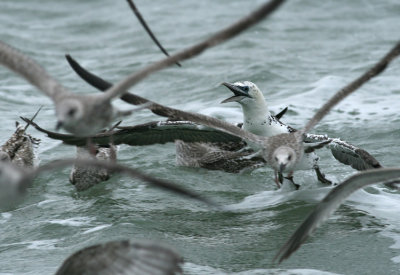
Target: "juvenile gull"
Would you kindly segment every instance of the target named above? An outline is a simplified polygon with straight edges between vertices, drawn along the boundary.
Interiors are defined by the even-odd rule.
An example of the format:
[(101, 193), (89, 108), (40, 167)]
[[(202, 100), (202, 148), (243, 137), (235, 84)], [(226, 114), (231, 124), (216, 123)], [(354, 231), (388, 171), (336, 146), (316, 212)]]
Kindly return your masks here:
[[(35, 157), (35, 147), (39, 146), (40, 140), (35, 138), (25, 132), (30, 124), (28, 122), (26, 126), (19, 125), (19, 123), (16, 123), (16, 129), (12, 136), (1, 146), (0, 151), (0, 161), (6, 161), (11, 162), (19, 166), (24, 167), (33, 167), (35, 164), (36, 155)], [(30, 120), (34, 120), (41, 108), (34, 114), (34, 115)]]
[(296, 230), (275, 256), (274, 261), (278, 260), (279, 263), (288, 258), (303, 244), (316, 228), (322, 224), (342, 203), (349, 196), (356, 191), (369, 185), (380, 183), (400, 182), (400, 168), (382, 168), (380, 169), (367, 171), (358, 173), (345, 180), (345, 181), (331, 190), (328, 194), (316, 207)]
[(33, 60), (12, 47), (3, 42), (0, 42), (0, 63), (17, 73), (21, 75), (32, 84), (52, 99), (55, 105), (58, 126), (76, 135), (83, 136), (94, 134), (104, 128), (108, 127), (114, 119), (120, 116), (131, 114), (131, 111), (117, 111), (111, 104), (112, 100), (123, 95), (127, 89), (145, 78), (152, 73), (168, 67), (176, 62), (190, 58), (199, 54), (209, 48), (217, 45), (237, 35), (251, 26), (257, 23), (271, 13), (282, 4), (285, 0), (272, 0), (264, 4), (254, 11), (227, 27), (217, 32), (209, 38), (188, 48), (182, 50), (171, 56), (149, 65), (138, 72), (130, 75), (109, 89), (103, 94), (79, 95), (70, 92), (62, 86), (54, 79), (39, 65)]
[[(71, 171), (69, 176), (69, 180), (75, 187), (77, 191), (84, 191), (97, 184), (108, 180), (111, 176), (110, 171), (104, 168), (98, 167), (90, 167), (83, 165), (74, 165)], [(117, 156), (117, 149), (115, 145), (111, 144), (107, 146), (94, 145), (94, 154), (85, 146), (76, 146), (77, 156), (78, 159), (91, 159), (91, 158), (107, 162), (116, 162)]]
[(95, 245), (82, 249), (68, 257), (63, 263), (61, 267), (57, 270), (56, 275), (69, 275), (88, 274), (111, 275), (121, 275), (125, 274), (138, 275), (148, 274), (157, 275), (166, 275), (181, 274), (183, 261), (182, 257), (171, 249), (167, 247), (154, 242), (146, 241), (137, 241), (123, 240), (121, 241), (111, 241), (106, 243)]
[[(149, 102), (151, 102), (151, 110), (155, 113), (169, 118), (173, 120), (186, 120), (212, 127), (239, 137), (249, 142), (257, 144), (262, 148), (261, 155), (275, 171), (275, 179), (278, 185), (278, 173), (287, 172), (289, 177), (291, 177), (295, 167), (302, 158), (305, 152), (309, 153), (326, 145), (333, 140), (327, 140), (314, 144), (303, 144), (306, 137), (306, 133), (310, 130), (338, 103), (347, 96), (373, 77), (381, 73), (393, 59), (399, 55), (400, 47), (400, 42), (395, 47), (368, 71), (345, 87), (338, 91), (314, 116), (306, 125), (302, 130), (289, 133), (285, 133), (269, 137), (260, 136), (241, 129), (233, 125), (217, 119), (207, 116), (183, 111), (158, 104), (132, 94), (125, 94), (123, 98), (124, 100), (133, 104)], [(104, 85), (105, 81), (91, 73), (84, 76), (93, 79), (96, 84)]]
[(0, 162), (0, 206), (7, 206), (12, 204), (25, 194), (28, 187), (30, 187), (34, 179), (41, 173), (74, 164), (80, 166), (84, 166), (96, 167), (106, 169), (112, 172), (118, 172), (141, 180), (150, 185), (181, 195), (200, 201), (209, 205), (217, 207), (217, 205), (212, 201), (194, 192), (179, 186), (174, 183), (162, 179), (158, 179), (143, 173), (135, 169), (124, 166), (116, 163), (100, 161), (95, 159), (65, 159), (63, 160), (56, 160), (40, 166), (35, 169), (24, 167), (20, 167), (14, 164), (5, 162)]

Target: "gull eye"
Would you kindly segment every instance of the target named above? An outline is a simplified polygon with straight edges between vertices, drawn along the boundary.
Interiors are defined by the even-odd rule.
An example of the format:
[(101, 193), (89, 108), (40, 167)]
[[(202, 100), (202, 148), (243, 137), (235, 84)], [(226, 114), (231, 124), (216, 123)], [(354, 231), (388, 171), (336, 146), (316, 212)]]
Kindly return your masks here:
[(70, 109), (69, 109), (67, 114), (69, 114), (67, 115), (71, 117), (74, 116), (77, 110), (76, 108), (72, 108)]
[(245, 92), (248, 92), (249, 91), (249, 87), (248, 86), (244, 86), (240, 88)]

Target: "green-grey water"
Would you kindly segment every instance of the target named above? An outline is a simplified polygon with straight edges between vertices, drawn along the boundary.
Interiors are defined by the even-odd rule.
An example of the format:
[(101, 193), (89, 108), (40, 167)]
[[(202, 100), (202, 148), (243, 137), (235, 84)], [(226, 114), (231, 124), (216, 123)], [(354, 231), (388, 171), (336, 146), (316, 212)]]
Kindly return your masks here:
[[(69, 168), (39, 176), (21, 204), (0, 213), (0, 274), (52, 274), (68, 255), (89, 245), (116, 239), (152, 239), (171, 245), (185, 257), (185, 274), (320, 274), (324, 272), (343, 274), (395, 274), (400, 272), (400, 193), (378, 185), (355, 193), (290, 259), (278, 266), (271, 263), (274, 255), (297, 226), (330, 189), (319, 186), (311, 170), (295, 172), (296, 181), (304, 186), (299, 191), (276, 190), (272, 171), (266, 168), (238, 175), (176, 166), (174, 144), (143, 147), (119, 146), (118, 157), (120, 163), (137, 168), (152, 175), (170, 180), (201, 193), (234, 210), (230, 213), (214, 211), (201, 204), (147, 186), (140, 181), (118, 175), (84, 193), (77, 193), (68, 180)], [(219, 105), (231, 93), (219, 84), (224, 81), (251, 80), (262, 89), (271, 110), (277, 112), (289, 105), (289, 111), (282, 120), (298, 128), (335, 92), (363, 72), (387, 52), (399, 38), (400, 8), (398, 1), (355, 0), (351, 1), (288, 1), (271, 17), (238, 37), (195, 58), (184, 62), (182, 68), (175, 66), (155, 74), (136, 85), (131, 91), (162, 104), (215, 116), (233, 122), (242, 121), (241, 108), (233, 104)], [(111, 81), (116, 81), (163, 57), (139, 24), (125, 1), (22, 1), (1, 0), (0, 5), (0, 36), (2, 40), (18, 48), (36, 60), (69, 89), (77, 93), (92, 93), (97, 92), (78, 78), (65, 62), (64, 54), (69, 53), (89, 69)], [(396, 61), (382, 74), (337, 106), (313, 131), (341, 138), (370, 152), (385, 166), (398, 166), (400, 90), (399, 78), (400, 62)], [(171, 53), (197, 42), (258, 6), (262, 1), (158, 1), (137, 1), (137, 5), (160, 40)], [(36, 120), (44, 128), (55, 129), (54, 107), (51, 101), (21, 78), (0, 67), (0, 114), (2, 118), (1, 142), (5, 141), (14, 130), (19, 116), (31, 116), (40, 106), (44, 106)], [(55, 159), (75, 156), (75, 148), (63, 145), (30, 128), (29, 133), (42, 140), (38, 152), (42, 164)], [(329, 179), (339, 182), (356, 171), (338, 163), (328, 151), (320, 150), (321, 166)], [(161, 119), (147, 111), (142, 111), (124, 120), (124, 126)], [(123, 110), (131, 107), (119, 100), (114, 103)]]

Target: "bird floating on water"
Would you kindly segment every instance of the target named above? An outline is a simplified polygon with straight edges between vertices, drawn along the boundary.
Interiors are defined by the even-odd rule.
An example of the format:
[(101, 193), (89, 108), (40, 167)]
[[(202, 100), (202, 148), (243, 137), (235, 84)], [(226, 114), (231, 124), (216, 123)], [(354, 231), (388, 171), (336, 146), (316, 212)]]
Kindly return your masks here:
[[(304, 153), (309, 153), (326, 145), (335, 140), (327, 139), (315, 144), (303, 144), (307, 137), (306, 133), (310, 130), (339, 102), (362, 85), (373, 77), (378, 75), (386, 68), (389, 63), (399, 55), (400, 49), (400, 43), (398, 43), (374, 66), (358, 78), (340, 90), (325, 104), (321, 108), (309, 121), (303, 129), (293, 132), (280, 134), (269, 137), (260, 136), (241, 129), (233, 125), (209, 116), (187, 112), (164, 106), (129, 93), (125, 94), (123, 99), (136, 105), (138, 101), (142, 103), (147, 102), (151, 102), (150, 108), (153, 112), (173, 120), (186, 120), (205, 125), (231, 134), (253, 143), (258, 144), (262, 148), (261, 155), (274, 170), (277, 179), (278, 173), (287, 172), (291, 177), (295, 167), (303, 157)], [(102, 90), (109, 83), (91, 73), (81, 72), (85, 80), (89, 79)], [(379, 162), (376, 167), (380, 167)]]
[[(16, 130), (12, 135), (0, 148), (0, 161), (11, 162), (21, 167), (32, 167), (36, 165), (36, 160), (35, 148), (40, 144), (40, 139), (35, 138), (30, 135), (26, 131), (30, 123), (25, 126), (20, 125), (16, 121)], [(29, 121), (33, 121), (39, 112), (41, 108), (39, 109)]]
[(146, 241), (138, 241), (123, 240), (119, 241), (112, 241), (87, 247), (76, 252), (67, 258), (59, 268), (55, 275), (67, 275), (90, 274), (104, 275), (108, 274), (119, 275), (127, 274), (136, 275), (148, 274), (159, 275), (163, 275), (182, 274), (182, 269), (183, 259), (179, 254), (168, 247), (154, 242)]

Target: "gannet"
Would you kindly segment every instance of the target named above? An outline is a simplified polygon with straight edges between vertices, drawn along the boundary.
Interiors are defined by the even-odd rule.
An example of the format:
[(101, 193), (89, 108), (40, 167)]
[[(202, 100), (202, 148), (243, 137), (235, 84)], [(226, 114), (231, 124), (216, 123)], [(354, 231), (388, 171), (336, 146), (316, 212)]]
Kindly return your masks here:
[(380, 183), (385, 183), (400, 182), (400, 168), (381, 168), (383, 169), (371, 170), (358, 173), (352, 176), (331, 190), (302, 223), (283, 246), (275, 256), (274, 261), (278, 260), (279, 263), (288, 258), (305, 242), (315, 229), (323, 223), (342, 203), (349, 196), (356, 191), (369, 185)]
[(76, 252), (66, 259), (57, 271), (55, 275), (99, 274), (104, 275), (108, 274), (119, 275), (127, 274), (136, 275), (148, 274), (157, 275), (165, 275), (182, 274), (182, 269), (183, 259), (180, 255), (170, 248), (164, 245), (151, 241), (140, 241), (123, 240), (119, 241), (112, 241), (87, 247)]
[[(191, 121), (226, 132), (241, 138), (249, 142), (258, 143), (262, 149), (260, 154), (274, 170), (275, 174), (276, 182), (278, 173), (287, 172), (290, 177), (293, 174), (294, 168), (301, 159), (304, 153), (309, 153), (326, 145), (332, 141), (324, 141), (316, 144), (308, 145), (303, 144), (306, 137), (306, 133), (310, 130), (337, 104), (344, 98), (372, 78), (380, 74), (387, 66), (394, 59), (399, 55), (400, 49), (400, 43), (398, 43), (373, 67), (358, 78), (337, 92), (309, 121), (304, 128), (299, 131), (281, 134), (270, 137), (259, 136), (228, 123), (215, 118), (199, 114), (187, 112), (164, 106), (129, 93), (125, 94), (123, 98), (127, 103), (131, 102), (135, 105), (138, 101), (151, 103), (150, 109), (155, 113), (159, 114), (173, 120), (186, 120)], [(88, 80), (96, 84), (102, 83), (98, 86), (104, 86), (107, 82), (91, 73), (87, 74), (87, 71), (83, 71), (84, 79)]]
[(134, 178), (139, 179), (152, 186), (194, 199), (215, 207), (219, 207), (213, 201), (194, 192), (169, 181), (152, 177), (141, 172), (135, 169), (111, 162), (107, 162), (94, 159), (65, 159), (61, 160), (56, 160), (40, 166), (36, 168), (20, 167), (12, 163), (6, 162), (0, 162), (0, 206), (7, 206), (12, 204), (26, 193), (26, 189), (32, 185), (34, 179), (41, 173), (70, 165), (87, 166), (106, 169), (110, 172), (118, 172)]
[[(241, 105), (243, 112), (243, 129), (259, 136), (271, 137), (279, 134), (296, 132), (296, 130), (291, 127), (286, 125), (271, 115), (264, 96), (260, 89), (253, 83), (249, 81), (242, 82), (236, 82), (233, 84), (225, 82), (221, 84), (225, 86), (233, 92), (234, 96), (227, 98), (220, 103), (236, 102)], [(321, 172), (317, 163), (320, 158), (313, 152), (303, 156), (301, 161), (296, 164), (293, 170), (298, 170), (315, 169), (318, 178), (321, 182), (330, 184), (331, 182), (325, 178)], [(289, 156), (289, 160), (285, 155), (281, 153), (282, 149), (279, 149), (273, 157), (280, 160), (282, 169), (286, 167), (293, 155), (293, 151)], [(260, 151), (260, 145), (249, 142), (249, 146), (256, 151)]]

